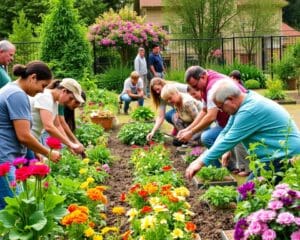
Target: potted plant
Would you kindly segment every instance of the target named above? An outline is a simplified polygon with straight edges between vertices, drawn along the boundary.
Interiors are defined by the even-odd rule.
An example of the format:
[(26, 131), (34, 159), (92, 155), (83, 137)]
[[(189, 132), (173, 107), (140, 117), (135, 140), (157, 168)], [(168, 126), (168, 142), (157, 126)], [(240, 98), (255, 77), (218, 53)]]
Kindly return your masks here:
[(199, 188), (202, 188), (208, 186), (219, 185), (224, 186), (228, 185), (237, 186), (237, 183), (234, 178), (230, 175), (229, 171), (225, 168), (218, 168), (214, 166), (210, 166), (206, 167), (202, 167), (200, 171), (197, 173), (193, 179), (196, 184)]
[(108, 130), (112, 128), (113, 124), (113, 120), (115, 116), (112, 111), (108, 110), (98, 110), (96, 111), (92, 111), (92, 113), (90, 115), (91, 120), (93, 123), (101, 125), (105, 130)]

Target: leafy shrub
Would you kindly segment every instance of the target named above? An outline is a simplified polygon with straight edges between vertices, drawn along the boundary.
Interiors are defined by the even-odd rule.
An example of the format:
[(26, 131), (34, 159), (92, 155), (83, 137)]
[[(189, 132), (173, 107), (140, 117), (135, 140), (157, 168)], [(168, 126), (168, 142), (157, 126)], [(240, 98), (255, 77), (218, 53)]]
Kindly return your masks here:
[(109, 149), (105, 148), (107, 147), (103, 145), (98, 145), (93, 148), (87, 150), (87, 155), (89, 159), (90, 159), (92, 163), (98, 162), (101, 164), (107, 164), (111, 162), (111, 155)]
[(265, 96), (273, 100), (280, 100), (285, 99), (286, 95), (283, 89), (283, 82), (280, 80), (276, 79), (272, 80), (270, 79), (266, 81), (267, 88), (267, 92), (266, 90)]
[(132, 72), (132, 68), (127, 66), (113, 66), (109, 68), (103, 73), (98, 75), (95, 75), (97, 87), (101, 89), (113, 90), (119, 93), (123, 90), (123, 85), (125, 80), (129, 77), (131, 72)]
[(140, 107), (139, 107), (133, 111), (131, 115), (132, 119), (134, 119), (134, 120), (143, 122), (145, 121), (149, 121), (153, 120), (154, 116), (154, 112), (148, 107), (142, 107), (144, 106)]
[(200, 198), (200, 200), (203, 200), (208, 202), (209, 204), (214, 206), (218, 208), (225, 208), (230, 206), (230, 203), (236, 202), (237, 196), (238, 195), (236, 190), (234, 187), (230, 186), (223, 186), (225, 187), (217, 186), (211, 186)]
[(76, 128), (75, 133), (75, 134), (78, 139), (84, 146), (93, 145), (95, 146), (98, 142), (101, 136), (103, 136), (104, 132), (104, 128), (99, 125), (91, 123), (85, 123), (79, 122), (79, 127)]
[(198, 177), (204, 181), (220, 181), (224, 180), (224, 177), (229, 175), (229, 170), (228, 172), (227, 168), (219, 168), (209, 165), (211, 166), (206, 167), (202, 167), (200, 171), (197, 174)]
[(260, 87), (264, 88), (266, 86), (265, 84), (266, 78), (263, 72), (255, 66), (253, 65), (249, 65), (243, 64), (236, 62), (235, 62), (231, 65), (224, 65), (226, 66), (218, 65), (213, 65), (208, 67), (226, 75), (228, 75), (234, 70), (239, 70), (241, 73), (241, 78), (243, 82), (246, 82), (248, 80), (252, 79), (256, 80), (260, 83)]
[[(123, 143), (129, 145), (134, 145), (134, 144), (142, 146), (146, 145), (147, 143), (146, 137), (148, 133), (152, 130), (154, 124), (150, 123), (140, 123), (138, 124), (127, 124), (122, 127), (119, 132), (118, 137), (121, 141)], [(162, 142), (163, 140), (163, 135), (158, 130), (153, 137), (153, 141), (158, 142)]]
[(68, 76), (79, 80), (84, 76), (84, 72), (91, 72), (91, 62), (92, 64), (91, 56), (90, 45), (85, 36), (85, 29), (79, 24), (77, 11), (74, 9), (72, 0), (60, 0), (56, 1), (53, 1), (49, 13), (45, 18), (45, 20), (42, 26), (41, 37), (41, 60), (49, 63), (56, 77), (61, 78)]
[(248, 80), (245, 82), (245, 87), (248, 89), (258, 89), (260, 88), (260, 84), (259, 81), (252, 79)]
[(105, 109), (111, 110), (112, 112), (116, 113), (118, 109), (118, 95), (115, 93), (111, 91), (109, 91), (105, 89), (99, 89), (95, 88), (97, 89), (92, 89), (88, 91), (88, 97), (87, 95), (88, 101), (90, 101), (92, 103), (97, 103), (97, 111), (98, 109), (99, 104), (100, 105)]

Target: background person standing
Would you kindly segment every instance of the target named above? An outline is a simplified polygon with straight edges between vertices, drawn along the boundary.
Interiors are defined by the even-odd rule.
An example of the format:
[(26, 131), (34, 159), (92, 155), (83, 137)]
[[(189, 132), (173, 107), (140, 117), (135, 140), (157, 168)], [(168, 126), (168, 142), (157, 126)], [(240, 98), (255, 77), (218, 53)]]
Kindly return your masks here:
[(6, 70), (6, 66), (13, 61), (13, 59), (16, 49), (14, 45), (10, 42), (6, 40), (2, 40), (1, 42), (0, 40), (0, 88), (1, 88), (9, 82), (11, 82), (11, 79)]
[(149, 82), (147, 78), (147, 74), (148, 72), (147, 68), (147, 64), (145, 56), (145, 49), (141, 47), (138, 49), (138, 53), (134, 61), (134, 70), (138, 72), (140, 77), (143, 81), (144, 89), (144, 94), (146, 94), (149, 98), (150, 94), (149, 87)]
[(150, 53), (149, 58), (149, 65), (150, 71), (152, 75), (152, 77), (157, 77), (164, 78), (165, 69), (163, 59), (160, 53), (160, 46), (156, 45), (153, 45), (152, 49), (152, 53)]

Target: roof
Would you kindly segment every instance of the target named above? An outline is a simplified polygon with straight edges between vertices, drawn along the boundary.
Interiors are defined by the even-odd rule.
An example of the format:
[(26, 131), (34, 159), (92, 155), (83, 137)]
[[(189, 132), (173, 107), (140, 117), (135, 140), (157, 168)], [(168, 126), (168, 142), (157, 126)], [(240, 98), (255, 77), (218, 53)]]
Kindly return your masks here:
[(300, 35), (300, 31), (298, 31), (295, 29), (291, 27), (285, 23), (282, 22), (281, 27), (281, 35), (284, 36), (291, 36)]
[(145, 7), (161, 7), (162, 5), (162, 0), (140, 0), (140, 8)]

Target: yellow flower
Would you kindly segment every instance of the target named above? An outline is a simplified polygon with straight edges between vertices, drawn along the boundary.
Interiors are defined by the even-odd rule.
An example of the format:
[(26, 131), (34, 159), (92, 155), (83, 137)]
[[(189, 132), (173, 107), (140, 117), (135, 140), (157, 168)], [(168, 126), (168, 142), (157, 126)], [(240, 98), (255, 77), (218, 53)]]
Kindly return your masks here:
[(103, 234), (103, 235), (111, 231), (115, 232), (119, 232), (119, 229), (116, 227), (105, 227), (101, 230), (101, 234)]
[(88, 169), (87, 168), (83, 168), (79, 170), (79, 173), (82, 174), (82, 175), (87, 173)]
[(102, 213), (99, 214), (102, 219), (106, 220), (107, 218), (106, 214)]
[(128, 221), (130, 222), (131, 221), (138, 215), (138, 213), (137, 209), (133, 208), (129, 210), (128, 210), (126, 214), (126, 216), (130, 216), (129, 217)]
[(167, 224), (167, 220), (166, 219), (162, 219), (160, 222), (160, 224)]
[(189, 209), (191, 208), (191, 205), (187, 202), (186, 203), (185, 201), (184, 206)]
[(181, 229), (177, 228), (175, 228), (171, 234), (174, 239), (181, 238), (183, 238), (183, 231)]
[(149, 197), (149, 202), (151, 206), (156, 205), (160, 203), (160, 198), (156, 197), (151, 197), (150, 199)]
[(157, 185), (152, 183), (149, 183), (144, 186), (144, 190), (148, 192), (150, 194), (154, 193), (158, 190), (158, 186)]
[(195, 215), (195, 213), (187, 209), (186, 208), (185, 213), (186, 215), (193, 216)]
[(81, 161), (85, 164), (88, 164), (90, 160), (89, 158), (85, 158)]
[(155, 205), (151, 207), (153, 208), (153, 209), (156, 213), (161, 212), (165, 212), (169, 210), (164, 206), (162, 205)]
[(177, 196), (181, 196), (186, 197), (190, 195), (190, 194), (189, 190), (185, 187), (181, 186), (183, 187), (175, 188), (174, 191), (175, 192)]
[(90, 183), (94, 183), (95, 180), (93, 179), (95, 178), (89, 177), (86, 179), (86, 182)]
[(94, 235), (93, 238), (93, 240), (103, 240), (103, 239), (102, 235)]
[(173, 213), (173, 216), (176, 221), (184, 222), (185, 220), (185, 215), (180, 212), (177, 212)]
[(94, 235), (94, 230), (90, 227), (84, 231), (84, 233), (86, 237), (90, 237)]
[(145, 240), (145, 237), (144, 236), (140, 236), (139, 239), (140, 240)]
[(89, 184), (88, 182), (83, 182), (80, 186), (81, 189), (87, 189)]
[(114, 214), (120, 215), (125, 214), (125, 208), (121, 206), (117, 206), (113, 208), (112, 211)]
[(143, 230), (148, 228), (152, 229), (150, 228), (154, 228), (156, 222), (156, 218), (153, 216), (149, 215), (147, 216), (142, 219), (141, 220), (141, 229)]

